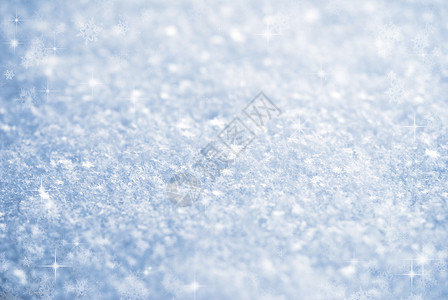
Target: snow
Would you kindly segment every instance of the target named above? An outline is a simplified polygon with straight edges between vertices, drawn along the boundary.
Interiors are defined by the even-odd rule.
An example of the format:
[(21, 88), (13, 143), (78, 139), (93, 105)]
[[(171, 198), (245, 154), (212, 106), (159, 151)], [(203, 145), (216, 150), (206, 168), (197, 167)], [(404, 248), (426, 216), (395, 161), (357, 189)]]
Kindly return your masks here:
[(447, 18), (448, 6), (443, 0), (373, 1), (287, 1), (167, 1), (155, 0), (41, 1), (7, 0), (0, 3), (0, 299), (448, 299), (448, 220), (447, 216), (448, 182)]

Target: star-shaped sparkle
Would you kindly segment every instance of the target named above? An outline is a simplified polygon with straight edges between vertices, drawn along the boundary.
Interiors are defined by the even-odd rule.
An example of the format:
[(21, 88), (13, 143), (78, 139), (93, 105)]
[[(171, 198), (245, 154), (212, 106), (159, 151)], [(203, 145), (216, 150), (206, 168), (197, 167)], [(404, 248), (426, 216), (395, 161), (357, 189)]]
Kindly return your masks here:
[(194, 300), (196, 300), (196, 293), (200, 288), (207, 287), (204, 285), (198, 284), (200, 283), (196, 281), (196, 273), (194, 273), (194, 278), (192, 282), (188, 285), (185, 286), (185, 287), (193, 292), (194, 296)]
[(93, 76), (93, 72), (91, 72), (91, 76), (88, 82), (80, 83), (83, 85), (88, 85), (90, 87), (91, 91), (91, 95), (93, 96), (94, 91), (95, 87), (104, 84), (101, 82)]
[(54, 256), (54, 260), (53, 264), (49, 265), (40, 265), (40, 267), (52, 268), (54, 272), (54, 281), (56, 281), (57, 277), (57, 270), (60, 268), (68, 268), (72, 266), (67, 265), (63, 265), (58, 263), (57, 260), (57, 254), (55, 249)]
[(418, 128), (422, 128), (427, 127), (429, 126), (416, 125), (416, 121), (415, 112), (413, 115), (413, 125), (403, 126), (400, 127), (408, 128), (412, 128), (413, 130), (413, 139), (415, 143), (416, 137), (416, 129)]
[(56, 33), (54, 33), (53, 36), (53, 45), (51, 47), (45, 48), (52, 51), (53, 51), (53, 55), (55, 56), (57, 51), (64, 49), (66, 48), (61, 47), (60, 48), (56, 42)]
[(268, 23), (266, 26), (266, 30), (262, 33), (256, 35), (263, 36), (265, 38), (266, 42), (267, 49), (269, 49), (271, 39), (275, 36), (278, 36), (279, 34), (274, 32), (272, 29), (270, 24)]
[(45, 86), (40, 90), (39, 91), (39, 92), (44, 93), (46, 97), (46, 101), (48, 102), (49, 96), (51, 93), (56, 91), (58, 90), (54, 90), (50, 88), (48, 81), (47, 81)]
[(404, 276), (408, 276), (410, 280), (411, 295), (412, 293), (413, 295), (414, 279), (417, 276), (423, 276), (424, 274), (415, 273), (413, 264), (414, 260), (413, 259), (409, 260), (411, 261), (410, 268), (411, 266), (409, 273), (402, 274), (398, 274), (396, 275)]

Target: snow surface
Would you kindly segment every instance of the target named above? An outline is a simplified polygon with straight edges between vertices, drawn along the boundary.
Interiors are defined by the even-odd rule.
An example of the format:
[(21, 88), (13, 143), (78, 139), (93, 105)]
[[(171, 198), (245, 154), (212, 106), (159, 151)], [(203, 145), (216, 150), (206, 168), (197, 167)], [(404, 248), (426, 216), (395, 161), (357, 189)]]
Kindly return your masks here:
[[(445, 0), (367, 1), (171, 1), (115, 0), (49, 1), (3, 0), (0, 9), (0, 299), (314, 299), (448, 299), (448, 223), (447, 210), (448, 188), (448, 102), (447, 98), (448, 60), (448, 4)], [(211, 179), (200, 175), (194, 166), (203, 149), (211, 142), (220, 141), (220, 132), (237, 117), (251, 125), (243, 110), (262, 91), (282, 113), (271, 118), (264, 128), (251, 127), (257, 137)], [(193, 190), (192, 203), (175, 201), (169, 191), (189, 194), (199, 180), (200, 190)], [(190, 174), (189, 185), (177, 188), (175, 174)]]

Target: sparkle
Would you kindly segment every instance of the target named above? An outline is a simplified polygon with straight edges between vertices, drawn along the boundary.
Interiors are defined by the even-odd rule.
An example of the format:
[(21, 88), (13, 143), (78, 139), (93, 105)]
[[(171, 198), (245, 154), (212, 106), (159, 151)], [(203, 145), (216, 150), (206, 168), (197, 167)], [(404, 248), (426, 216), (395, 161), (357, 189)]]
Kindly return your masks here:
[(136, 123), (137, 117), (137, 111), (138, 113), (137, 107), (137, 103), (142, 100), (145, 100), (145, 98), (142, 98), (141, 95), (142, 94), (140, 90), (133, 88), (128, 98), (122, 98), (123, 100), (127, 100), (131, 102), (132, 104), (132, 112), (134, 115), (134, 120), (132, 125), (135, 127), (137, 127), (137, 121)]
[(22, 18), (18, 15), (17, 10), (16, 8), (15, 17), (14, 15), (11, 19), (11, 22), (14, 23), (15, 27), (15, 32), (17, 32), (17, 28), (18, 24), (22, 23)]
[(51, 200), (50, 195), (46, 189), (44, 188), (42, 176), (41, 175), (40, 181), (40, 185), (38, 189), (36, 190), (30, 190), (28, 191), (38, 192), (40, 198), (41, 204), (44, 204), (45, 201), (45, 206), (49, 209), (51, 209), (54, 205), (53, 201)]
[(8, 42), (7, 43), (12, 50), (13, 50), (15, 56), (16, 47), (17, 48), (20, 44), (21, 46), (21, 44), (17, 38), (16, 39), (15, 35), (14, 33), (14, 37)]
[(57, 259), (57, 254), (55, 249), (54, 256), (54, 260), (53, 264), (49, 265), (40, 265), (40, 267), (52, 268), (54, 271), (54, 281), (56, 281), (57, 277), (57, 270), (60, 268), (67, 268), (72, 266), (58, 264)]
[(12, 39), (10, 43), (11, 47), (16, 48), (19, 44), (18, 40), (14, 38), (15, 39)]
[(426, 275), (425, 272), (425, 266), (428, 262), (433, 261), (440, 261), (440, 259), (438, 259), (428, 258), (426, 255), (422, 254), (421, 255), (420, 254), (416, 260), (417, 262), (421, 267), (422, 273), (422, 275)]
[(323, 87), (323, 82), (327, 80), (327, 76), (330, 74), (324, 70), (322, 65), (321, 63), (320, 68), (317, 72), (313, 73), (320, 79), (321, 90)]
[(74, 249), (78, 250), (78, 248), (82, 245), (87, 243), (84, 243), (80, 242), (80, 239), (78, 234), (76, 234), (76, 235), (72, 242), (67, 244), (73, 245), (72, 250)]
[(266, 25), (266, 29), (264, 33), (256, 34), (265, 38), (266, 42), (267, 49), (269, 49), (270, 44), (270, 40), (274, 37), (272, 36), (278, 36), (279, 34), (273, 32), (269, 23)]
[(423, 128), (428, 126), (426, 126), (416, 125), (416, 121), (415, 112), (413, 115), (413, 125), (403, 126), (400, 127), (411, 128), (413, 129), (413, 139), (415, 143), (416, 137), (416, 129), (419, 128)]
[(411, 268), (409, 272), (409, 273), (402, 274), (398, 274), (396, 275), (404, 276), (408, 276), (410, 280), (411, 294), (413, 294), (414, 278), (417, 276), (421, 276), (425, 274), (419, 274), (414, 271), (413, 264), (414, 260), (410, 260), (411, 262)]
[(14, 15), (11, 19), (11, 22), (15, 24), (15, 27), (13, 39), (6, 43), (11, 47), (9, 48), (13, 49), (14, 55), (15, 55), (16, 48), (21, 44), (17, 39), (16, 37), (17, 31), (17, 25), (22, 22), (22, 21), (21, 17), (17, 14), (17, 8), (16, 10), (15, 17)]
[(353, 258), (347, 262), (350, 262), (350, 264), (355, 266), (356, 265), (360, 262), (362, 262), (362, 260), (359, 260), (355, 258)]
[(355, 267), (359, 264), (358, 263), (362, 262), (366, 262), (366, 260), (361, 260), (356, 258), (356, 254), (354, 251), (352, 254), (352, 258), (350, 260), (346, 260), (346, 262), (349, 262), (351, 266)]
[(296, 135), (297, 134), (298, 134), (299, 140), (300, 143), (301, 139), (301, 138), (304, 133), (304, 130), (309, 129), (311, 128), (307, 127), (302, 126), (304, 125), (308, 122), (306, 120), (303, 124), (302, 122), (300, 116), (299, 119), (296, 129), (291, 135), (289, 139), (293, 139)]
[(194, 273), (194, 277), (193, 282), (192, 282), (188, 285), (184, 286), (193, 292), (194, 296), (194, 300), (196, 300), (196, 293), (200, 288), (207, 287), (204, 285), (200, 285), (199, 282), (196, 281), (196, 273)]
[(53, 51), (53, 55), (55, 56), (57, 51), (60, 50), (65, 49), (65, 48), (57, 46), (56, 40), (55, 36), (56, 36), (55, 32), (53, 35), (53, 43), (52, 47), (46, 48), (47, 49), (51, 50)]
[(46, 101), (48, 102), (48, 100), (50, 93), (57, 91), (52, 89), (49, 86), (48, 82), (47, 80), (45, 87), (44, 85), (43, 89), (39, 90), (39, 92), (44, 93), (46, 97)]
[(88, 82), (82, 83), (81, 84), (89, 86), (91, 90), (91, 94), (93, 97), (94, 90), (98, 85), (102, 85), (103, 83), (99, 81), (95, 78), (93, 76), (93, 71), (91, 74), (90, 80), (89, 78)]

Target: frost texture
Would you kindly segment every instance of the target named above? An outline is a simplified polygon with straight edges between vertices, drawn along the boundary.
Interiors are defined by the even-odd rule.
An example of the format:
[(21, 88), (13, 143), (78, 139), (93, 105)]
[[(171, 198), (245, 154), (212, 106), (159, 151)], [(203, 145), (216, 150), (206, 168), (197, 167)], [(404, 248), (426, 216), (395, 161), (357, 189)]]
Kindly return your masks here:
[[(447, 3), (443, 1), (347, 1), (280, 0), (276, 1), (114, 1), (8, 1), (0, 1), (0, 209), (0, 299), (277, 299), (448, 299), (448, 224), (447, 211), (448, 187), (448, 85)], [(246, 107), (261, 90), (282, 112), (261, 125), (255, 112)], [(238, 155), (224, 156), (219, 148), (206, 146), (224, 140)], [(233, 147), (240, 139), (231, 135), (243, 128), (241, 121), (256, 135), (240, 135), (245, 147)], [(176, 180), (171, 180), (175, 174), (193, 174)], [(219, 161), (218, 167), (203, 158)], [(231, 133), (222, 133), (225, 128), (236, 129)], [(256, 110), (267, 115), (260, 104)]]

